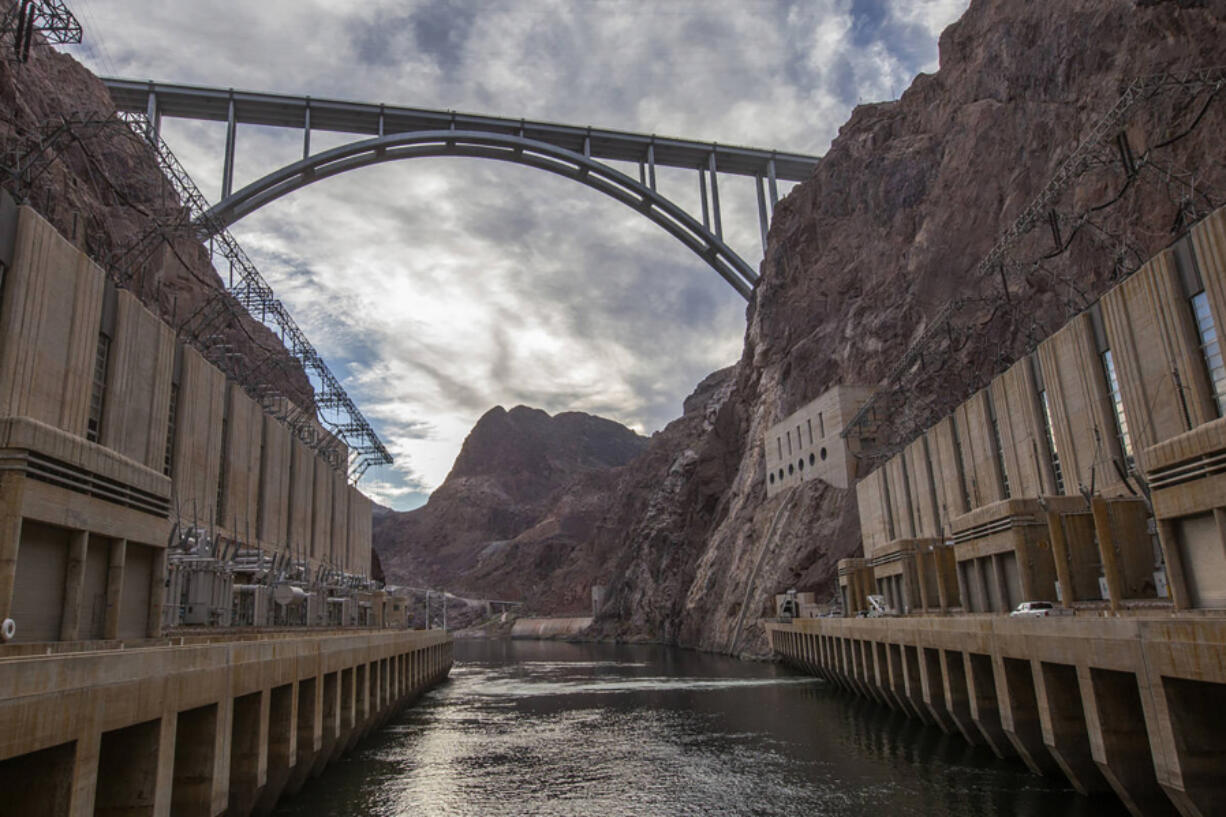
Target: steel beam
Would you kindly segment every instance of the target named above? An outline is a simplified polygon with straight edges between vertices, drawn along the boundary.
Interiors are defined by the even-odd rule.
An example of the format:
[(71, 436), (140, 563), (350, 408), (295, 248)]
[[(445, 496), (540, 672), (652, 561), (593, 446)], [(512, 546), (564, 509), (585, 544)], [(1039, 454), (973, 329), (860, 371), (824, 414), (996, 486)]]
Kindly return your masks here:
[(311, 111), (310, 98), (307, 97), (306, 105), (304, 115), (303, 127), (304, 131), (303, 148), (303, 159), (309, 158), (310, 154), (311, 128)]
[(467, 131), (442, 130), (422, 133), (400, 133), (346, 145), (323, 152), (270, 173), (222, 200), (200, 218), (200, 224), (211, 229), (222, 229), (268, 203), (309, 184), (347, 171), (386, 161), (435, 156), (461, 156), (499, 160), (531, 166), (578, 181), (627, 205), (656, 223), (696, 253), (748, 300), (759, 277), (756, 271), (715, 235), (674, 203), (616, 169), (573, 152), (514, 136)]
[(766, 253), (769, 224), (769, 218), (766, 205), (766, 197), (764, 187), (764, 181), (761, 175), (756, 178), (756, 187), (758, 211), (760, 227), (762, 248), (764, 254)]
[(710, 230), (710, 219), (706, 178), (706, 170), (700, 166), (698, 169), (702, 216), (702, 220), (704, 229)]
[(770, 200), (772, 212), (778, 201), (778, 192), (776, 171), (774, 157), (767, 163), (767, 171), (768, 175)]
[(714, 220), (715, 234), (721, 241), (723, 238), (722, 222), (717, 179), (717, 163), (715, 150), (709, 154), (708, 165), (710, 176), (711, 202)]
[[(775, 161), (777, 178), (797, 182), (808, 178), (819, 158), (812, 155), (733, 146), (631, 132), (445, 111), (313, 98), (310, 102), (313, 130), (369, 136), (446, 129), (454, 119), (458, 130), (513, 134), (523, 131), (524, 137), (582, 154), (585, 137), (590, 141), (590, 157), (607, 161), (639, 162), (652, 146), (656, 165), (689, 169), (706, 164), (710, 154), (714, 153), (718, 172), (750, 176), (758, 175), (770, 159)], [(307, 103), (307, 97), (111, 78), (103, 80), (120, 112), (145, 112), (149, 93), (156, 91), (163, 116), (228, 122), (229, 100), (237, 102), (238, 123), (300, 129)]]
[(237, 118), (235, 101), (231, 96), (228, 105), (227, 127), (223, 170), (222, 191), (223, 200), (231, 195), (232, 190), (234, 166), (234, 158)]
[(657, 188), (656, 179), (655, 157), (654, 150), (654, 143), (648, 145), (647, 158), (647, 162), (649, 174), (649, 186), (654, 192)]

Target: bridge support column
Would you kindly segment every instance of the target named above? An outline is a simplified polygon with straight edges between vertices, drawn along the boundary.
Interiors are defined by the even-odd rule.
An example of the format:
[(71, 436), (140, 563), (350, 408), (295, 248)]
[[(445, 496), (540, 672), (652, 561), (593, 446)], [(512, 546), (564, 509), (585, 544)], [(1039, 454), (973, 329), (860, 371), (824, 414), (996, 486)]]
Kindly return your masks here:
[(708, 165), (710, 176), (711, 201), (715, 231), (716, 236), (722, 241), (723, 237), (721, 212), (720, 208), (717, 175), (716, 155), (714, 151), (709, 154)]
[(236, 131), (236, 114), (234, 101), (231, 96), (228, 106), (227, 126), (223, 168), (222, 191), (221, 196), (223, 200), (229, 197), (233, 188), (234, 158)]
[(233, 703), (230, 767), (229, 803), (226, 817), (248, 817), (255, 804), (268, 778), (270, 692), (265, 690), (237, 698)]
[(767, 247), (767, 240), (769, 228), (769, 217), (766, 204), (766, 197), (764, 187), (764, 181), (761, 175), (755, 177), (758, 208), (760, 227), (762, 247), (765, 255)]

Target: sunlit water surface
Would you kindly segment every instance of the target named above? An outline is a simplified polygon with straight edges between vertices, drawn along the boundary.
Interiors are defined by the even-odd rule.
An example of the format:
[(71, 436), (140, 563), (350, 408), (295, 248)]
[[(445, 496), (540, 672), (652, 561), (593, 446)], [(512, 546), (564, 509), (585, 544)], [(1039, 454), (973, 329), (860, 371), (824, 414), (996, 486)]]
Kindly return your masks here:
[(664, 648), (534, 642), (457, 641), (450, 680), (427, 694), (382, 731), (282, 803), (277, 817), (396, 817), (533, 815), (579, 817), (666, 815), (812, 815), (1086, 817), (1121, 813), (1110, 803), (1085, 800), (1054, 779), (1034, 777), (1018, 762), (999, 761), (988, 752), (779, 666), (752, 663)]

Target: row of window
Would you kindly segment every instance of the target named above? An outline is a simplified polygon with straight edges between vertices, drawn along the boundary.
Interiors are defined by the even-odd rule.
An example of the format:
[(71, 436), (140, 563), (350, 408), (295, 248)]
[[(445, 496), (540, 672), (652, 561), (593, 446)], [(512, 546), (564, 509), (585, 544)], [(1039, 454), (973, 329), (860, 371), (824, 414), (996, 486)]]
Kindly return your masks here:
[[(800, 458), (795, 465), (788, 464), (786, 471), (787, 475), (791, 476), (799, 472), (803, 473), (805, 466), (805, 458)], [(818, 455), (811, 452), (808, 457), (808, 465), (811, 467), (815, 465), (818, 459)], [(827, 449), (823, 446), (820, 450), (820, 459), (823, 461), (827, 459)], [(785, 478), (785, 472), (782, 467), (778, 469), (778, 481), (782, 482)], [(769, 483), (773, 485), (776, 481), (776, 474), (772, 472), (768, 474)]]
[[(784, 435), (777, 435), (777, 447), (778, 459), (782, 461), (784, 457), (784, 440), (786, 436), (787, 450), (788, 459), (793, 455), (792, 434), (789, 429)], [(815, 445), (812, 418), (807, 418), (805, 422), (808, 433), (808, 441), (810, 446)], [(796, 428), (796, 442), (798, 450), (803, 450), (804, 444), (804, 438), (802, 434), (802, 427), (798, 424)], [(824, 440), (825, 436), (824, 423), (824, 416), (822, 412), (818, 412), (819, 428), (818, 437)]]

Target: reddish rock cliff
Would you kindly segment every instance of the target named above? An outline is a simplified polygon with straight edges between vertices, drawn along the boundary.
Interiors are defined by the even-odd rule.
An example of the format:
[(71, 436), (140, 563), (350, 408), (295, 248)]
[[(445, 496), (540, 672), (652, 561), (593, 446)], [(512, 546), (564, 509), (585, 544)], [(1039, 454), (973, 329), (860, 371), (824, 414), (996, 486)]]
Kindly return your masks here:
[(563, 413), (552, 417), (540, 410), (519, 406), (508, 411), (498, 406), (486, 413), (471, 430), (448, 477), (423, 508), (403, 513), (380, 511), (374, 521), (374, 541), (390, 581), (441, 588), (477, 596), (527, 601), (531, 607), (550, 612), (583, 612), (590, 608), (590, 586), (609, 574), (607, 553), (598, 548), (595, 534), (619, 475), (618, 469), (637, 456), (648, 442), (620, 424), (582, 413)]

